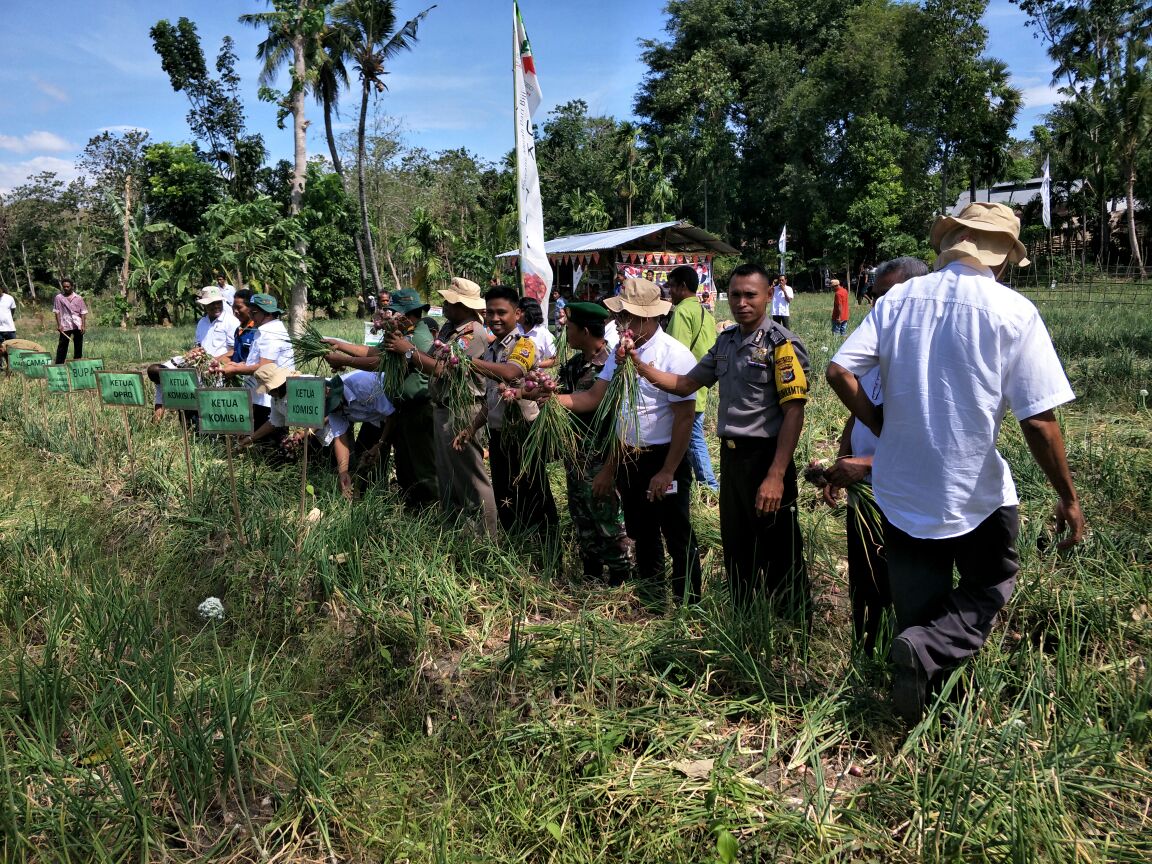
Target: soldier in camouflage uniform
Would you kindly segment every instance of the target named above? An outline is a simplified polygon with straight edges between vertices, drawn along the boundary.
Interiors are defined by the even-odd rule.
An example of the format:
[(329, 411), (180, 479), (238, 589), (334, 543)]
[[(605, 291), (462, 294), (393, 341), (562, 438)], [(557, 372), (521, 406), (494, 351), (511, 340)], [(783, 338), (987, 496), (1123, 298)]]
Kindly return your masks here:
[[(634, 559), (633, 542), (627, 537), (618, 490), (613, 486), (607, 496), (597, 497), (593, 491), (593, 480), (603, 467), (603, 457), (598, 451), (592, 428), (592, 414), (576, 414), (582, 433), (582, 447), (565, 460), (569, 512), (576, 532), (585, 575), (599, 578), (607, 566), (610, 583), (619, 584), (633, 577)], [(596, 304), (579, 302), (566, 304), (568, 345), (578, 352), (560, 368), (558, 377), (563, 393), (575, 393), (590, 389), (597, 380), (610, 354), (604, 336), (604, 328), (609, 315), (608, 310)]]

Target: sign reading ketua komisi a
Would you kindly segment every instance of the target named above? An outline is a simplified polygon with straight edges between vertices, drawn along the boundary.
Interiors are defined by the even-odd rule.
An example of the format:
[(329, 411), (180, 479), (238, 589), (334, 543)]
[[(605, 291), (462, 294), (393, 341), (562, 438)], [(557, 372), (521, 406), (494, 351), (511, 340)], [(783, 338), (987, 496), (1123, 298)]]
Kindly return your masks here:
[(194, 370), (180, 369), (166, 369), (160, 371), (160, 390), (163, 407), (170, 409), (197, 410), (199, 405), (197, 392), (199, 387), (198, 376)]
[(202, 434), (250, 435), (254, 432), (251, 392), (248, 388), (209, 388), (197, 390), (197, 405), (199, 416), (199, 424), (198, 431)]

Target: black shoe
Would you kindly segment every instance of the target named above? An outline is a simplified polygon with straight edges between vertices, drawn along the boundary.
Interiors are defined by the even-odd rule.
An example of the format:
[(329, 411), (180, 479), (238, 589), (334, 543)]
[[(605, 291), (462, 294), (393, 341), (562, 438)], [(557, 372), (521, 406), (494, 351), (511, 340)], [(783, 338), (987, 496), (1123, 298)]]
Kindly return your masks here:
[(894, 639), (890, 653), (890, 659), (894, 665), (892, 688), (892, 699), (895, 710), (906, 721), (914, 724), (922, 719), (926, 709), (928, 688), (928, 676), (911, 642), (899, 636)]

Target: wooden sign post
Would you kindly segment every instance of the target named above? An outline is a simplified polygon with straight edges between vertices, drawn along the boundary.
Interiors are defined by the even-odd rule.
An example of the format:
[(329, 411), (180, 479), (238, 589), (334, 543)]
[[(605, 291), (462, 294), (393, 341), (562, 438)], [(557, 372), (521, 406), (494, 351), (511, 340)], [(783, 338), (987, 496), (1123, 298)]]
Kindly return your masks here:
[(138, 373), (106, 372), (101, 371), (96, 373), (97, 382), (101, 400), (105, 406), (115, 406), (120, 408), (127, 442), (130, 461), (134, 462), (134, 450), (130, 425), (127, 411), (127, 407), (147, 407), (147, 403), (142, 375)]
[(66, 398), (69, 421), (69, 428), (72, 438), (76, 439), (76, 423), (71, 400), (72, 386), (67, 364), (44, 366), (46, 372), (47, 392), (51, 394), (64, 394)]
[[(303, 428), (309, 430), (323, 428), (325, 417), (326, 379), (319, 377), (290, 377), (286, 383), (286, 420), (288, 427)], [(308, 441), (306, 436), (304, 443), (301, 474), (300, 519), (304, 519), (306, 514), (308, 457)]]
[(102, 452), (103, 435), (101, 431), (96, 408), (100, 397), (95, 373), (104, 369), (104, 359), (89, 359), (73, 360), (68, 363), (73, 392), (88, 392), (92, 398), (87, 399), (87, 415), (92, 425), (93, 435), (95, 441), (94, 448), (96, 452), (99, 469), (102, 479), (104, 475), (104, 468)]
[(198, 410), (197, 390), (199, 385), (196, 371), (187, 369), (160, 370), (160, 389), (163, 408), (176, 410), (180, 417), (183, 435), (183, 441), (189, 499), (194, 495), (192, 467), (187, 419), (185, 415), (185, 410)]
[(199, 433), (225, 435), (233, 512), (238, 536), (242, 534), (241, 519), (236, 487), (232, 435), (251, 435), (254, 430), (251, 391), (247, 388), (210, 388), (196, 390), (199, 413)]

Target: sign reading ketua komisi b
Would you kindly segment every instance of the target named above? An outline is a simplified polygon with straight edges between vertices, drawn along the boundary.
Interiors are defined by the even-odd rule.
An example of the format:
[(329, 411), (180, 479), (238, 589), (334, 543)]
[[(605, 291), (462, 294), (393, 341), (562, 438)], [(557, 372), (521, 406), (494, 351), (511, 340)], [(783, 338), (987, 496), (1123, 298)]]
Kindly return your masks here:
[(209, 388), (197, 390), (197, 404), (199, 415), (199, 424), (198, 431), (202, 434), (250, 435), (254, 432), (251, 390), (242, 388)]

